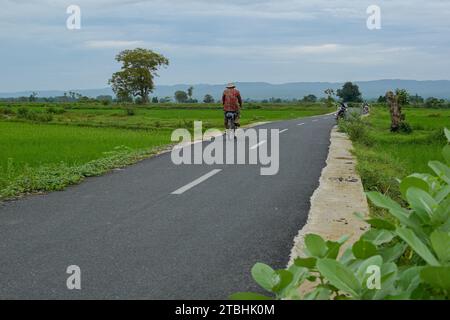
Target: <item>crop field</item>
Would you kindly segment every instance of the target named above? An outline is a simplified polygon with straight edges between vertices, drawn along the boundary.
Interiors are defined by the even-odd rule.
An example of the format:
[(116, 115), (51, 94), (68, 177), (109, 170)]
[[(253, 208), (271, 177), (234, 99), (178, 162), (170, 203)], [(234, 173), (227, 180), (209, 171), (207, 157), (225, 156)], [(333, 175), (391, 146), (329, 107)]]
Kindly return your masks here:
[[(34, 120), (34, 116), (46, 122), (84, 126), (103, 127), (113, 127), (129, 129), (159, 129), (192, 128), (193, 121), (204, 121), (204, 128), (221, 128), (223, 124), (223, 114), (219, 105), (195, 105), (182, 107), (175, 105), (136, 107), (131, 106), (115, 107), (106, 107), (99, 105), (60, 105), (38, 104), (34, 105), (24, 105), (0, 106), (0, 116), (3, 112), (5, 117)], [(281, 120), (315, 115), (331, 112), (321, 105), (304, 105), (272, 106), (251, 105), (242, 111), (242, 124), (244, 125), (255, 122)], [(9, 113), (13, 113), (12, 117)]]
[(390, 133), (390, 116), (386, 107), (379, 106), (373, 109), (371, 116), (363, 121), (364, 125), (358, 129), (349, 131), (355, 147), (355, 153), (358, 159), (358, 169), (363, 181), (366, 191), (379, 191), (390, 196), (399, 201), (402, 200), (397, 179), (401, 179), (414, 173), (434, 173), (428, 166), (428, 161), (444, 161), (442, 150), (446, 143), (444, 128), (450, 128), (450, 109), (430, 109), (406, 108), (402, 111), (406, 116), (406, 120), (412, 128), (412, 133)]
[[(0, 106), (0, 198), (8, 198), (22, 193), (53, 190), (59, 190), (70, 184), (78, 182), (86, 176), (102, 174), (114, 168), (130, 164), (148, 156), (157, 148), (171, 143), (170, 138), (172, 130), (179, 128), (192, 129), (193, 121), (203, 121), (205, 128), (223, 128), (223, 113), (218, 105), (207, 107), (203, 105), (187, 107), (168, 106), (162, 107), (124, 107), (93, 105), (44, 105), (31, 104)], [(256, 106), (251, 109), (242, 111), (242, 125), (257, 122), (298, 118), (332, 112), (319, 104), (318, 106), (272, 106), (262, 107)]]

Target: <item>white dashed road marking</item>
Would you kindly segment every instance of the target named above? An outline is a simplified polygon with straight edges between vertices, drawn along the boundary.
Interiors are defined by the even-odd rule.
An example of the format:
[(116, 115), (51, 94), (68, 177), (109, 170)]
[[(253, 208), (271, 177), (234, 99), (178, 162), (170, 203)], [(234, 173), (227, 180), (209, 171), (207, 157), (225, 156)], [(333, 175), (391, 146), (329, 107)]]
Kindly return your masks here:
[(266, 143), (268, 142), (265, 140), (263, 141), (262, 141), (256, 145), (255, 145), (249, 149), (254, 150)]
[(285, 132), (289, 130), (287, 129), (285, 129), (279, 132), (280, 134)]
[(192, 182), (177, 190), (173, 192), (172, 191), (172, 195), (180, 195), (191, 189), (196, 186), (203, 182), (222, 171), (222, 169), (215, 169)]

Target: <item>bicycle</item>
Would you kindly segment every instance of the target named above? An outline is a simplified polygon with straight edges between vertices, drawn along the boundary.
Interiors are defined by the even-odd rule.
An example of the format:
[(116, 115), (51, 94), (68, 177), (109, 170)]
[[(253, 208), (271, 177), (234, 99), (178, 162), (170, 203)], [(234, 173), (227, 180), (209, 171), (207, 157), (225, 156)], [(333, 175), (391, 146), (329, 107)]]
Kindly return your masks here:
[(236, 139), (235, 133), (236, 131), (236, 125), (235, 121), (237, 116), (237, 113), (235, 112), (226, 112), (227, 126), (227, 136), (230, 140), (232, 139)]

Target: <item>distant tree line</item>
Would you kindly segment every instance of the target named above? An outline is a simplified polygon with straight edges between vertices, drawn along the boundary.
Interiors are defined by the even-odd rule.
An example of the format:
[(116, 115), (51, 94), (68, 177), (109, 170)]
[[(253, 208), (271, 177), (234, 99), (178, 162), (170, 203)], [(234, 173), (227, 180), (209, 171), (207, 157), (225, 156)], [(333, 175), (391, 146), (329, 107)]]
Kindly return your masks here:
[[(147, 49), (138, 48), (133, 50), (125, 50), (116, 55), (116, 61), (121, 63), (121, 69), (113, 74), (109, 82), (116, 97), (108, 95), (102, 95), (95, 98), (88, 97), (73, 91), (67, 92), (62, 96), (44, 98), (33, 92), (29, 97), (9, 98), (4, 98), (0, 101), (17, 102), (45, 102), (50, 103), (95, 102), (107, 105), (113, 103), (134, 103), (138, 104), (159, 103), (190, 103), (195, 104), (200, 102), (193, 97), (194, 87), (189, 87), (186, 91), (180, 90), (175, 92), (173, 96), (159, 97), (149, 97), (154, 91), (158, 68), (169, 66), (169, 60), (162, 55)], [(284, 99), (275, 97), (261, 100), (251, 99), (246, 99), (245, 102), (254, 102), (275, 104), (288, 103), (306, 103), (311, 104), (320, 103), (330, 107), (334, 106), (336, 102), (360, 103), (364, 101), (358, 85), (347, 81), (340, 90), (328, 89), (324, 91), (325, 97), (319, 98), (313, 94), (306, 95), (302, 98)], [(430, 108), (449, 107), (449, 103), (445, 100), (431, 97), (426, 100), (417, 95), (410, 95), (405, 89), (397, 89), (395, 94), (400, 105), (423, 105)], [(206, 94), (201, 102), (207, 104), (218, 103), (211, 94)], [(386, 96), (380, 96), (376, 102), (386, 103)]]
[[(404, 106), (419, 107), (421, 106), (427, 108), (450, 108), (450, 103), (448, 100), (431, 97), (425, 99), (417, 94), (412, 95), (408, 93), (407, 89), (395, 89), (395, 95), (400, 106)], [(379, 103), (387, 103), (387, 99), (386, 96), (380, 96), (377, 101)]]

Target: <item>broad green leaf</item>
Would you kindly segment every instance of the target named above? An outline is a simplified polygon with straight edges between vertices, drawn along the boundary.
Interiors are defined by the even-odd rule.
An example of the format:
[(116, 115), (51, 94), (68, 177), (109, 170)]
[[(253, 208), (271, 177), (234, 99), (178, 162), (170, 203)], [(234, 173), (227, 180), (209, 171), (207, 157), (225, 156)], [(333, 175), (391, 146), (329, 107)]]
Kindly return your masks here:
[(379, 219), (376, 218), (372, 219), (366, 220), (367, 223), (371, 225), (371, 227), (377, 229), (381, 229), (393, 231), (396, 229), (396, 226), (387, 221), (383, 219)]
[(395, 261), (402, 256), (405, 251), (407, 247), (407, 244), (403, 243), (397, 243), (395, 246), (383, 248), (379, 250), (380, 254), (383, 258), (383, 261), (387, 263), (389, 262), (393, 262)]
[(377, 255), (378, 256), (373, 256), (363, 261), (359, 266), (356, 272), (356, 275), (359, 281), (362, 285), (363, 287), (365, 286), (365, 282), (369, 274), (367, 274), (368, 268), (372, 266), (377, 266), (381, 268), (382, 264), (383, 264), (383, 260), (381, 256)]
[(444, 128), (444, 131), (448, 141), (450, 144), (450, 130), (446, 128)]
[(376, 206), (384, 208), (389, 210), (389, 211), (394, 217), (398, 219), (400, 223), (406, 226), (410, 227), (422, 235), (424, 234), (420, 225), (420, 224), (410, 218), (408, 214), (401, 206), (391, 199), (377, 192), (370, 192), (366, 194), (369, 198)]
[(381, 230), (374, 229), (372, 229), (368, 231), (361, 237), (365, 240), (370, 242), (376, 246), (391, 242), (394, 239), (395, 235), (393, 232), (385, 230), (379, 229)]
[(326, 243), (323, 239), (323, 238), (318, 235), (312, 234), (308, 234), (305, 238), (305, 242), (306, 248), (311, 255), (318, 258), (321, 258), (325, 256), (327, 252), (327, 248)]
[(354, 298), (358, 298), (361, 290), (361, 286), (359, 282), (351, 270), (346, 267), (340, 263), (334, 260), (330, 259), (322, 259), (317, 262), (317, 267), (322, 276), (323, 276), (334, 286), (343, 292), (351, 294)]
[(432, 298), (431, 294), (429, 290), (424, 283), (422, 283), (412, 292), (411, 296), (411, 300), (429, 300)]
[(438, 288), (446, 290), (450, 290), (450, 266), (446, 266), (442, 267), (427, 267), (423, 268), (420, 274), (422, 280), (436, 288)]
[(432, 216), (431, 223), (432, 221), (433, 226), (439, 226), (448, 222), (450, 214), (450, 197), (440, 203), (438, 207), (434, 212)]
[(407, 228), (401, 227), (403, 228), (398, 228), (396, 232), (413, 250), (429, 264), (433, 266), (439, 266), (439, 263), (433, 254), (429, 249), (416, 235), (413, 231)]
[(274, 299), (257, 293), (247, 292), (239, 292), (241, 293), (236, 293), (231, 295), (229, 298), (230, 300), (241, 301), (253, 301), (268, 300), (272, 300)]
[(411, 176), (402, 180), (400, 184), (400, 190), (402, 194), (405, 199), (407, 198), (407, 193), (408, 189), (414, 187), (418, 189), (420, 189), (426, 192), (430, 192), (428, 183), (422, 179), (421, 179), (417, 177)]
[(286, 289), (292, 282), (294, 278), (293, 274), (290, 272), (286, 270), (280, 270), (276, 271), (276, 273), (279, 277), (279, 281), (275, 287), (273, 288), (273, 292), (277, 293), (278, 294), (282, 294), (284, 289)]
[(430, 239), (434, 251), (442, 264), (447, 264), (445, 263), (450, 262), (450, 234), (448, 233), (443, 232), (439, 231), (434, 231), (431, 235)]
[(400, 277), (398, 283), (401, 290), (409, 292), (409, 295), (417, 288), (421, 281), (420, 277), (420, 273), (423, 267), (415, 266), (411, 267), (407, 268), (409, 269), (404, 270), (400, 273)]
[(260, 286), (268, 291), (273, 292), (273, 288), (278, 284), (280, 280), (278, 274), (269, 266), (265, 264), (261, 263), (257, 263), (252, 269), (251, 273), (254, 279)]
[(408, 189), (406, 197), (410, 205), (415, 211), (424, 224), (429, 222), (434, 211), (438, 205), (436, 201), (427, 193), (423, 190), (413, 187)]
[(311, 258), (296, 258), (294, 262), (296, 266), (305, 268), (312, 269), (316, 267), (317, 258), (313, 258), (313, 257)]
[(352, 248), (347, 248), (342, 255), (339, 260), (343, 265), (348, 265), (351, 261), (355, 259), (355, 257), (353, 255)]
[(447, 183), (450, 184), (450, 168), (446, 165), (438, 161), (432, 161), (430, 162), (429, 163), (429, 167), (443, 180)]
[(382, 265), (381, 270), (381, 290), (374, 291), (373, 300), (382, 300), (388, 295), (394, 292), (395, 287), (394, 286), (396, 279), (397, 279), (398, 269), (396, 264), (391, 262), (392, 263), (387, 263)]
[(445, 232), (450, 233), (450, 219), (446, 219), (448, 220), (437, 229), (440, 231), (441, 231)]
[(444, 147), (443, 152), (442, 152), (445, 159), (448, 165), (450, 165), (450, 145), (448, 145)]
[(326, 300), (330, 300), (332, 292), (329, 289), (325, 288), (318, 286), (320, 287), (315, 288), (312, 292), (305, 294), (304, 299), (305, 300), (309, 301), (312, 300), (319, 300), (317, 301)]
[(352, 248), (353, 255), (357, 258), (360, 259), (366, 259), (377, 254), (377, 250), (376, 246), (369, 242), (364, 240), (360, 240), (354, 244)]
[[(298, 288), (301, 284), (305, 281), (309, 274), (307, 269), (302, 267), (299, 267), (294, 264), (289, 267), (288, 271), (292, 273), (293, 275), (293, 279), (291, 283), (287, 289), (286, 287), (286, 294), (292, 296), (297, 294)], [(294, 291), (294, 293), (293, 294), (287, 291)]]
[(436, 179), (436, 177), (430, 174), (424, 174), (415, 173), (410, 175), (410, 177), (413, 177), (418, 178), (428, 183), (430, 189), (432, 189), (432, 186)]
[(333, 259), (337, 259), (341, 246), (342, 245), (338, 242), (328, 241), (326, 242), (327, 248), (327, 252), (325, 256), (327, 258)]
[(404, 212), (404, 209), (396, 202), (390, 198), (378, 192), (367, 192), (366, 194), (372, 203), (378, 207), (384, 208), (390, 210), (399, 211)]
[(436, 193), (435, 198), (436, 202), (440, 203), (447, 198), (450, 193), (450, 185), (447, 185), (443, 187)]
[(342, 236), (339, 240), (338, 238), (337, 242), (342, 245), (346, 243), (350, 238), (350, 236), (349, 235), (346, 235)]

